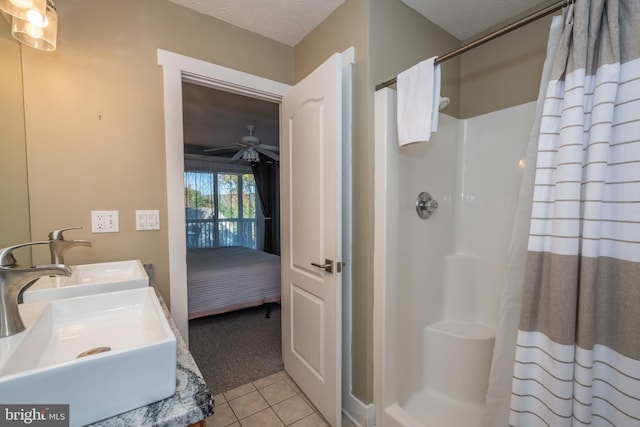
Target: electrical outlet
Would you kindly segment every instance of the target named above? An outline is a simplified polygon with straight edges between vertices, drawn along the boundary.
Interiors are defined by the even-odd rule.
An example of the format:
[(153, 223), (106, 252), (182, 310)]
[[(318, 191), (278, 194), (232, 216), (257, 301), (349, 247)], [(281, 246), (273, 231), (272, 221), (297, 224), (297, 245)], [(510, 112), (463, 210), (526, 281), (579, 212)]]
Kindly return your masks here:
[(92, 233), (110, 233), (119, 232), (119, 216), (118, 211), (91, 211), (92, 221)]

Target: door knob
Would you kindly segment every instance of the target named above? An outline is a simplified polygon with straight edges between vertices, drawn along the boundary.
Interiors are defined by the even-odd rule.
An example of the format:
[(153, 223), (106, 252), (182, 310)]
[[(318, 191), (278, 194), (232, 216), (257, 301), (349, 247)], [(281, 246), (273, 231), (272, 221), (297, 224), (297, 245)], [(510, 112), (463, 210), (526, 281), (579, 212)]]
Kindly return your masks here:
[(325, 263), (324, 264), (320, 264), (312, 262), (311, 261), (311, 265), (315, 267), (324, 269), (325, 271), (329, 273), (333, 273), (333, 261), (329, 259), (325, 259)]

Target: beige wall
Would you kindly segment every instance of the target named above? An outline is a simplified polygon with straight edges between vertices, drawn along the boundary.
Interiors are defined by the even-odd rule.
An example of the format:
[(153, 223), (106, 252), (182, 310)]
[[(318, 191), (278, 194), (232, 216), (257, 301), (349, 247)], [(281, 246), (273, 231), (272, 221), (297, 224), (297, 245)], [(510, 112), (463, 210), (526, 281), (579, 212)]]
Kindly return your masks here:
[[(10, 34), (10, 26), (0, 15), (0, 77), (0, 96), (2, 100), (0, 104), (0, 170), (2, 174), (0, 178), (0, 248), (16, 244), (30, 241), (29, 224), (29, 215), (24, 118), (24, 108), (22, 90), (21, 55), (20, 45)], [(30, 250), (20, 250), (15, 253), (20, 264), (30, 264)]]
[[(74, 248), (67, 253), (65, 261), (70, 264), (137, 258), (154, 265), (156, 283), (167, 302), (169, 294), (165, 175), (162, 70), (157, 64), (156, 51), (161, 48), (286, 83), (293, 82), (293, 49), (289, 47), (176, 5), (166, 0), (112, 0), (107, 7), (98, 0), (67, 0), (60, 7), (58, 49), (51, 53), (23, 48), (24, 86), (32, 239), (45, 239), (51, 229), (70, 226), (83, 226), (85, 230), (69, 232), (68, 238), (88, 239), (93, 242), (93, 248)], [(91, 234), (90, 210), (119, 210), (120, 232), (116, 234)], [(160, 209), (161, 231), (135, 232), (134, 213), (136, 209)], [(49, 254), (44, 249), (33, 254), (37, 261), (46, 262)]]
[[(546, 17), (484, 44), (461, 55), (462, 64), (460, 89), (462, 99), (460, 113), (461, 118), (468, 118), (532, 101), (537, 98), (542, 69), (545, 60), (548, 35), (552, 17)], [(547, 2), (494, 27), (488, 31), (501, 27), (539, 9), (551, 2)]]
[[(459, 47), (460, 41), (431, 22), (398, 0), (372, 0), (370, 29), (371, 41), (371, 82), (373, 86), (388, 80), (419, 62), (428, 58), (446, 53)], [(455, 117), (459, 116), (460, 102), (460, 58), (442, 63), (442, 95), (451, 98), (451, 103), (444, 112)]]

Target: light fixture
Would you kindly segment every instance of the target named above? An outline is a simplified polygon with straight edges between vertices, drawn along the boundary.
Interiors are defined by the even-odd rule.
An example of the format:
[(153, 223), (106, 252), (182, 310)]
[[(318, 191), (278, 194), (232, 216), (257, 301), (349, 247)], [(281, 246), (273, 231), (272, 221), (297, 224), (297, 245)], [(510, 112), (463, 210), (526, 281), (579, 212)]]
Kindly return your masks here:
[(255, 150), (249, 149), (242, 152), (242, 159), (246, 161), (256, 162), (260, 161), (258, 153)]
[[(34, 48), (46, 51), (52, 51), (56, 49), (57, 37), (57, 13), (54, 5), (50, 0), (46, 0), (46, 12), (44, 16), (33, 13), (29, 19), (21, 19), (15, 16), (12, 19), (12, 34), (14, 38), (24, 44)], [(7, 0), (11, 2), (28, 2), (31, 0)]]
[(47, 0), (0, 0), (0, 10), (5, 12), (14, 17), (25, 20), (39, 20), (41, 21), (46, 12)]

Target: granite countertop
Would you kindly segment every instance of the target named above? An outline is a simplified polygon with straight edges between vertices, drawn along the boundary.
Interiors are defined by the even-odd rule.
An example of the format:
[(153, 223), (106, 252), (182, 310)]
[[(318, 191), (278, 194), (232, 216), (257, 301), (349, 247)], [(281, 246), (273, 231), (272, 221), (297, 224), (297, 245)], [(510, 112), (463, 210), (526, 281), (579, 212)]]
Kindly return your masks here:
[(168, 398), (95, 423), (90, 425), (103, 427), (146, 426), (186, 426), (205, 419), (213, 414), (213, 399), (204, 379), (175, 324), (165, 303), (156, 288), (158, 298), (177, 340), (177, 374), (176, 393)]

